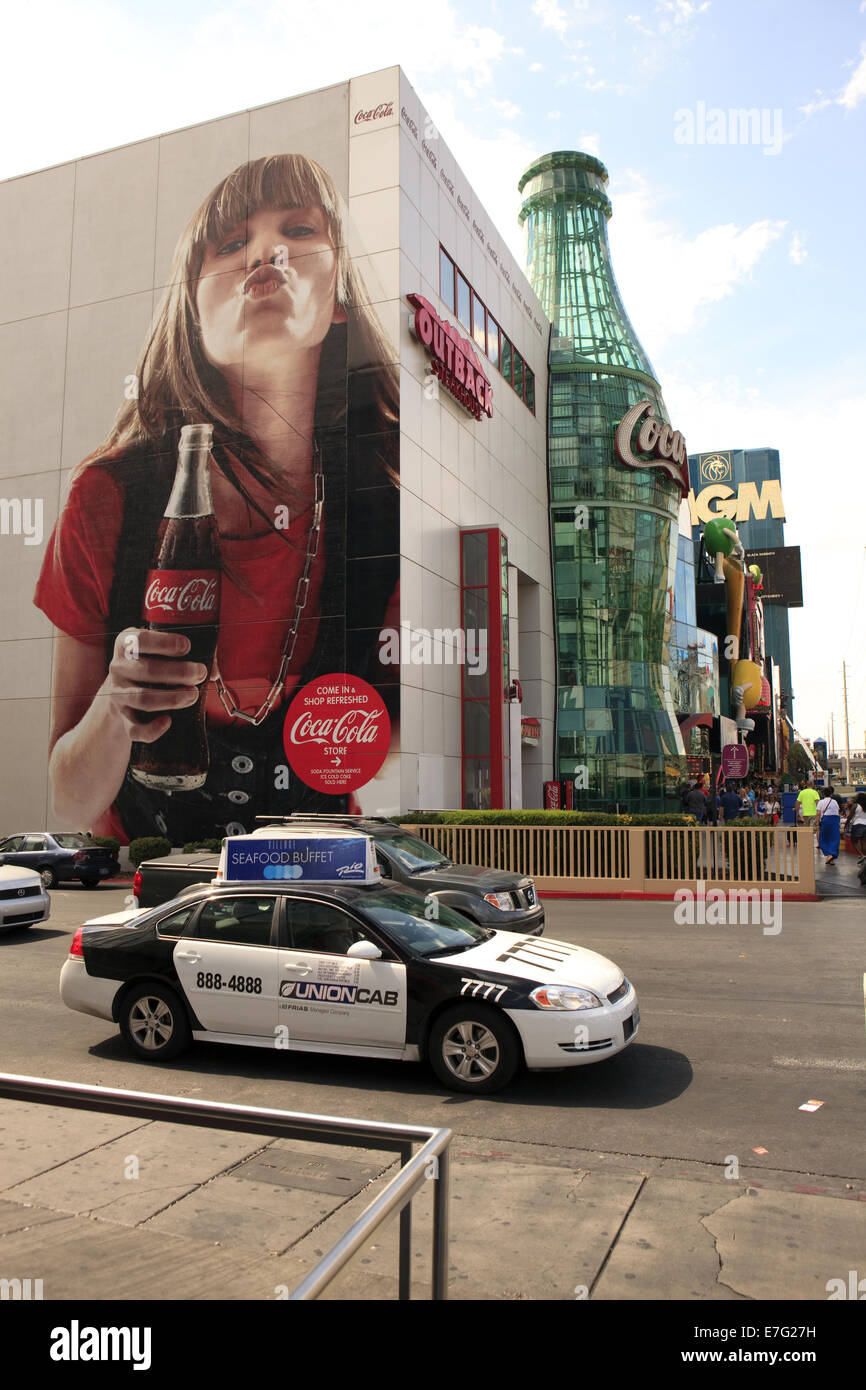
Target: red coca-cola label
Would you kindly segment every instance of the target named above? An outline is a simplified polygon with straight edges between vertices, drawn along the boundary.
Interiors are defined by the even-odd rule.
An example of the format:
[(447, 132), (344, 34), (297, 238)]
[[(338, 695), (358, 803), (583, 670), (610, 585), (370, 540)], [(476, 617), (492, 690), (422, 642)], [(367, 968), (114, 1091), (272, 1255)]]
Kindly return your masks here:
[(296, 695), (289, 708), (284, 725), (283, 738), (288, 761), (295, 773), (306, 785), (329, 794), (339, 795), (363, 786), (377, 774), (387, 756), (391, 734), (390, 720), (384, 702), (375, 689), (362, 679), (345, 673), (336, 673), (320, 677), (304, 686)]
[(212, 570), (167, 570), (153, 569), (148, 572), (145, 590), (143, 618), (145, 622), (162, 625), (193, 626), (216, 622), (219, 612), (220, 572)]

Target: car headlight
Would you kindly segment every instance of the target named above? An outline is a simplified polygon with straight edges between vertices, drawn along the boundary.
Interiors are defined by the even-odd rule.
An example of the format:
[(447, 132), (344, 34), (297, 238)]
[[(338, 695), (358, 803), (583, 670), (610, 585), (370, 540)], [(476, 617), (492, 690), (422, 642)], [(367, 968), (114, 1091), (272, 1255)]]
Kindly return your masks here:
[(538, 1007), (546, 1009), (571, 1010), (592, 1009), (602, 1007), (602, 1002), (594, 992), (579, 987), (569, 986), (546, 985), (537, 988), (531, 992), (530, 998)]
[(484, 896), (484, 901), (503, 911), (509, 911), (514, 910), (514, 903), (509, 893), (489, 893)]

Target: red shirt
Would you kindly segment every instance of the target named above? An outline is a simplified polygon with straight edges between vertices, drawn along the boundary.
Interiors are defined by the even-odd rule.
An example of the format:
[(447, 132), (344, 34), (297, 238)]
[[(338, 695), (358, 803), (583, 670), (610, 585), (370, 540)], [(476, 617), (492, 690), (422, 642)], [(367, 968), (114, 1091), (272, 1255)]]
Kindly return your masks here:
[[(303, 567), (312, 515), (311, 507), (291, 520), (288, 530), (244, 538), (220, 538), (220, 551), (225, 564), (221, 587), (220, 626), (217, 654), (218, 668), (238, 707), (254, 714), (264, 701), (279, 670), (283, 644), (295, 613), (297, 584)], [(83, 467), (73, 478), (69, 496), (49, 541), (33, 601), (60, 631), (104, 651), (108, 626), (109, 604), (123, 513), (123, 492), (110, 460), (100, 460)], [(282, 700), (292, 694), (313, 651), (318, 631), (319, 600), (325, 561), (324, 535), (320, 533), (318, 551), (311, 568), (308, 595)], [(206, 711), (209, 723), (225, 726), (231, 722), (211, 681)], [(117, 818), (111, 815), (112, 829), (104, 829), (106, 817), (94, 829), (101, 834), (123, 834)]]

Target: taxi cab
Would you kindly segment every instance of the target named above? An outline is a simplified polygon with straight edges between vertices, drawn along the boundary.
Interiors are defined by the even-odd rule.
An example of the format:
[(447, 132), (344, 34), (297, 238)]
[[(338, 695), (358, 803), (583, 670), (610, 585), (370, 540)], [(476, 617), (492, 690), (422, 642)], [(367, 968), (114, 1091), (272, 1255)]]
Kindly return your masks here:
[(272, 827), (224, 841), (216, 880), (158, 907), (94, 919), (76, 932), (59, 980), (62, 1000), (69, 1008), (116, 1023), (136, 1056), (153, 1062), (172, 1060), (195, 1040), (406, 1061), (428, 1060), (440, 1081), (451, 1089), (482, 1095), (505, 1087), (522, 1064), (531, 1070), (580, 1066), (617, 1054), (633, 1040), (640, 1020), (634, 988), (615, 964), (594, 952), (566, 942), (479, 926), (429, 893), (382, 881), (372, 838), (349, 831)]

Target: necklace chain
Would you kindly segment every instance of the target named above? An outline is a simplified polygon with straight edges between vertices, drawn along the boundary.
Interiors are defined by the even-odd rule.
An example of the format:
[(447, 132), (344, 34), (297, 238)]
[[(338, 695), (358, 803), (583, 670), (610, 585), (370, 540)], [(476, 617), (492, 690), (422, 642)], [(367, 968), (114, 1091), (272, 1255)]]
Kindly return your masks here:
[(320, 450), (317, 443), (314, 452), (314, 478), (315, 490), (312, 521), (308, 535), (303, 568), (296, 587), (294, 615), (290, 624), (283, 646), (279, 671), (265, 700), (255, 715), (251, 715), (238, 708), (235, 697), (226, 685), (218, 669), (214, 678), (214, 682), (220, 701), (230, 718), (241, 720), (255, 726), (260, 725), (278, 702), (286, 681), (296, 645), (300, 621), (309, 597), (310, 573), (313, 561), (318, 553), (324, 500), (324, 478)]

